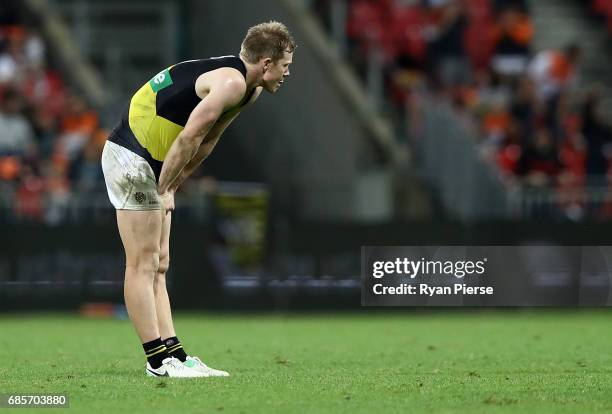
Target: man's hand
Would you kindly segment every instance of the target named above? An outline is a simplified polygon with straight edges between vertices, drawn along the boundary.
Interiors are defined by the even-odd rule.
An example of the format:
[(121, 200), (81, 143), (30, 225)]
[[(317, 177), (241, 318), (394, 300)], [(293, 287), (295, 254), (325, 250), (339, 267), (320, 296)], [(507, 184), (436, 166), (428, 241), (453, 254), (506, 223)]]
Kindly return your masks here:
[(174, 190), (169, 190), (163, 194), (160, 194), (161, 205), (161, 209), (164, 214), (167, 214), (175, 209), (174, 196), (175, 193)]

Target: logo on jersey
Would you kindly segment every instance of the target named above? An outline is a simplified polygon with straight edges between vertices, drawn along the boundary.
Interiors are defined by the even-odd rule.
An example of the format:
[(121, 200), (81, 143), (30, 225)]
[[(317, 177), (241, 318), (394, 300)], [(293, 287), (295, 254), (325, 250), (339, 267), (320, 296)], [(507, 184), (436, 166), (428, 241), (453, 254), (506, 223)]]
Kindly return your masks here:
[(134, 195), (136, 201), (141, 204), (145, 201), (146, 197), (144, 193), (142, 192), (136, 192)]
[(152, 78), (149, 82), (149, 84), (154, 92), (157, 93), (161, 90), (173, 84), (173, 81), (169, 73), (169, 69), (165, 69)]

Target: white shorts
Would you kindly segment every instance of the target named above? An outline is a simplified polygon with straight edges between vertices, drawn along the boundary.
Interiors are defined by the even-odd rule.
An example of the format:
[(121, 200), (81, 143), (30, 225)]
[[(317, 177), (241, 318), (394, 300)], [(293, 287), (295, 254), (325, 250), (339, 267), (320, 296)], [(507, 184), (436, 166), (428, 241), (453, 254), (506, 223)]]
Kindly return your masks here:
[(101, 160), (103, 172), (110, 201), (116, 209), (135, 210), (155, 210), (161, 208), (160, 198), (157, 192), (157, 184), (153, 170), (145, 159), (129, 150), (108, 140), (104, 147)]

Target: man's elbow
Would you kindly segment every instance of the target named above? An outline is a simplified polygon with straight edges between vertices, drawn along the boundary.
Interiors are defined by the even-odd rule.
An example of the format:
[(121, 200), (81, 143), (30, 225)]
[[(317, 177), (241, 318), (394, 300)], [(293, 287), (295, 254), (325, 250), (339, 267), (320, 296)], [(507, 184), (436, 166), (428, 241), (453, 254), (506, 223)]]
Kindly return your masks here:
[(199, 145), (207, 134), (215, 124), (219, 118), (219, 114), (211, 111), (200, 118), (198, 123), (193, 125), (187, 124), (182, 134), (186, 140), (190, 140), (195, 141)]
[(173, 146), (176, 146), (178, 150), (184, 158), (190, 159), (194, 156), (202, 142), (202, 138), (196, 134), (190, 133), (184, 130), (177, 138)]

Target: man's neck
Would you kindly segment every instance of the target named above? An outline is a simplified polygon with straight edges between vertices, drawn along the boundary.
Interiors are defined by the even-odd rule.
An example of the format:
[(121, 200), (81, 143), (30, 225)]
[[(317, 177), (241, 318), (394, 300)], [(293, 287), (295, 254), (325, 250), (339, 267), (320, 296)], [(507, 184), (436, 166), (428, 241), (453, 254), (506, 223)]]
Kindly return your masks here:
[(251, 90), (261, 85), (261, 77), (257, 69), (256, 65), (251, 64), (241, 57), (240, 57), (246, 68), (246, 86), (247, 90)]

